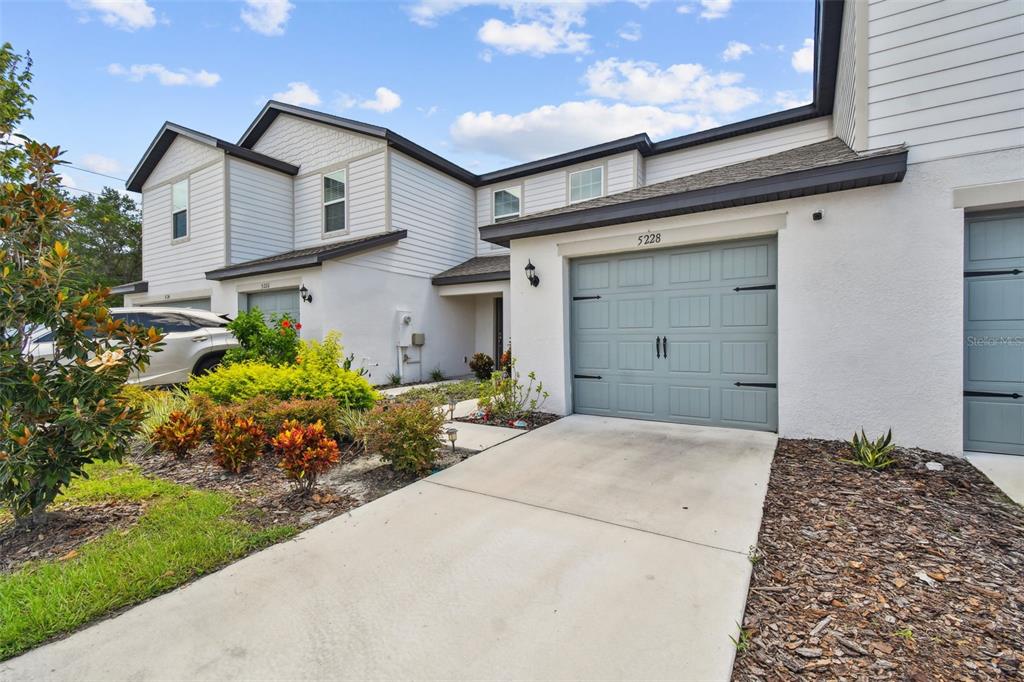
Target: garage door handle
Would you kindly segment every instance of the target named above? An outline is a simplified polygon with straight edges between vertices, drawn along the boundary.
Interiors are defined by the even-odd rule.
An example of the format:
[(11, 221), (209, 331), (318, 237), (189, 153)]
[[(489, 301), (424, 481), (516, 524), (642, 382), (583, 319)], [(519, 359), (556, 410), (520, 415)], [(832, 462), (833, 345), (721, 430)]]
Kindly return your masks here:
[(996, 392), (974, 391), (964, 391), (963, 394), (968, 397), (1006, 397), (1014, 399), (1019, 399), (1024, 396), (1018, 393), (1004, 393)]
[(745, 286), (733, 287), (735, 292), (743, 291), (766, 290), (775, 290), (777, 287), (773, 284), (769, 285)]
[(773, 388), (777, 388), (777, 383), (756, 383), (734, 382), (734, 386), (741, 387), (752, 387)]
[(667, 337), (662, 337), (662, 343), (663, 355), (666, 359), (668, 358), (668, 354)]
[(599, 380), (603, 377), (599, 375), (588, 375), (574, 374), (573, 377), (579, 379), (594, 379)]
[(659, 358), (661, 357), (661, 341), (660, 337), (656, 337), (656, 357)]
[(990, 270), (982, 271), (964, 272), (964, 277), (978, 277), (985, 276), (1008, 275), (1020, 275), (1024, 270), (1014, 268), (1016, 269), (1002, 270)]

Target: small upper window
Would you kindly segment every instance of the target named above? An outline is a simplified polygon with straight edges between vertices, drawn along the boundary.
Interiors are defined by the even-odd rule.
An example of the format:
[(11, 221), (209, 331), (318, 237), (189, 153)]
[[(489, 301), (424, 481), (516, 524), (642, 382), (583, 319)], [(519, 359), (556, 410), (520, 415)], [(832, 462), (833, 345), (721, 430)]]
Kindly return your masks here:
[(578, 202), (603, 196), (603, 166), (598, 166), (593, 168), (569, 173), (570, 203)]
[(520, 216), (521, 189), (517, 187), (511, 187), (495, 191), (493, 197), (493, 213), (495, 222), (514, 218)]
[(185, 238), (188, 234), (188, 222), (187, 218), (188, 208), (188, 179), (173, 184), (172, 189), (172, 233), (173, 239)]
[(323, 175), (324, 232), (342, 231), (346, 229), (345, 212), (346, 190), (346, 170), (341, 170)]

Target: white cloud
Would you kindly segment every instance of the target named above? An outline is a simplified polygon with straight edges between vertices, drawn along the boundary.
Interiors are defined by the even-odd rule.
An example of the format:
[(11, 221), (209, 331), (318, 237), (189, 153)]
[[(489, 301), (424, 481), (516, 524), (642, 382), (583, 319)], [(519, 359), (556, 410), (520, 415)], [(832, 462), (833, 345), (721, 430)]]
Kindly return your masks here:
[(245, 5), (240, 14), (242, 20), (251, 30), (266, 36), (278, 36), (283, 34), (285, 25), (288, 21), (294, 6), (289, 0), (245, 0)]
[(119, 172), (121, 169), (121, 165), (117, 160), (98, 154), (87, 154), (81, 158), (80, 165), (87, 170), (109, 175)]
[(813, 72), (814, 66), (814, 40), (810, 37), (803, 40), (803, 46), (799, 49), (792, 53), (791, 62), (792, 66), (797, 72), (804, 73), (809, 73)]
[(700, 0), (700, 4), (702, 8), (700, 16), (705, 19), (713, 20), (725, 17), (731, 9), (733, 0)]
[(743, 79), (743, 74), (727, 72), (712, 73), (699, 64), (676, 64), (663, 69), (651, 62), (609, 59), (592, 64), (583, 76), (591, 95), (643, 104), (671, 105), (678, 110), (694, 111), (707, 114), (732, 113), (759, 101), (757, 91), (739, 85)]
[(107, 72), (112, 75), (124, 77), (128, 80), (134, 82), (140, 82), (148, 76), (155, 76), (161, 85), (170, 86), (188, 86), (213, 87), (222, 80), (220, 75), (206, 70), (194, 71), (187, 69), (172, 70), (160, 64), (134, 64), (126, 67), (114, 62), (107, 67)]
[(654, 106), (633, 106), (621, 103), (608, 104), (595, 100), (566, 102), (558, 105), (547, 105), (519, 114), (497, 114), (489, 111), (463, 113), (453, 123), (450, 130), (453, 141), (461, 149), (496, 155), (515, 160), (534, 159), (647, 131), (652, 137), (663, 137), (715, 125), (711, 119), (687, 113), (670, 111)]
[(629, 21), (620, 28), (618, 32), (618, 35), (621, 39), (632, 42), (639, 41), (642, 37), (642, 27), (638, 22)]
[(271, 97), (271, 99), (298, 106), (315, 106), (321, 104), (321, 98), (317, 91), (308, 84), (304, 82), (289, 82), (288, 87), (285, 91), (274, 93)]
[(421, 112), (425, 117), (431, 117), (439, 111), (439, 107), (437, 105), (433, 105), (429, 107), (417, 107), (417, 111)]
[(386, 113), (397, 109), (401, 104), (401, 98), (398, 94), (386, 87), (380, 86), (375, 91), (375, 98), (361, 102), (359, 106), (362, 108), (372, 110), (381, 113)]
[(694, 6), (689, 4), (681, 4), (676, 7), (676, 12), (680, 14), (691, 14), (694, 10)]
[(70, 3), (73, 8), (87, 11), (92, 10), (98, 13), (101, 21), (108, 26), (127, 31), (134, 31), (141, 28), (151, 28), (157, 24), (156, 14), (154, 8), (147, 4), (146, 0), (77, 0)]
[(773, 102), (782, 109), (789, 109), (812, 103), (812, 95), (809, 91), (805, 92), (793, 91), (777, 91), (773, 98)]
[(476, 5), (488, 4), (486, 0), (421, 0), (415, 4), (407, 6), (406, 9), (410, 18), (413, 22), (423, 26), (434, 26), (441, 17), (456, 12), (465, 7)]
[(745, 55), (752, 53), (752, 48), (748, 45), (744, 43), (736, 41), (730, 41), (727, 45), (726, 49), (722, 52), (721, 57), (724, 61), (734, 61), (738, 60)]
[(489, 19), (478, 30), (478, 39), (485, 44), (505, 54), (527, 54), (535, 56), (557, 53), (579, 53), (588, 51), (590, 35), (574, 30), (585, 24), (586, 3), (549, 4), (545, 3), (522, 3), (513, 5), (514, 24), (493, 18)]

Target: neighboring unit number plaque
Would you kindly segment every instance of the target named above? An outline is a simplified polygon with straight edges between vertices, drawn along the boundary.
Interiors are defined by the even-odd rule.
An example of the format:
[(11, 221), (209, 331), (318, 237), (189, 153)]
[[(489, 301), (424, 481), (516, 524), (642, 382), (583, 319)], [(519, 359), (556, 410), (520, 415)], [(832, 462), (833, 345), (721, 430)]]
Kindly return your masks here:
[(661, 233), (647, 233), (645, 234), (638, 235), (638, 246), (645, 246), (661, 243)]

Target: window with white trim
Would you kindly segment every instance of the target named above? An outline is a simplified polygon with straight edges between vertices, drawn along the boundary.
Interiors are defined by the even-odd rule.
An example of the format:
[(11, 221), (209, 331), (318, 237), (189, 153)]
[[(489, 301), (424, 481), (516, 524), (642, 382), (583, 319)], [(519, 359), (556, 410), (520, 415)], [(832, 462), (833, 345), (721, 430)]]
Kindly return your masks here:
[(324, 174), (323, 179), (323, 229), (325, 233), (329, 232), (344, 231), (346, 227), (345, 205), (346, 201), (346, 170), (340, 170), (335, 172)]
[(604, 169), (602, 165), (595, 167), (570, 173), (569, 178), (570, 203), (574, 203), (603, 196), (603, 177)]
[(172, 184), (172, 239), (180, 239), (188, 236), (188, 179)]
[(520, 213), (521, 195), (521, 188), (517, 187), (511, 187), (497, 190), (493, 193), (493, 209), (494, 221), (497, 222), (514, 218), (519, 217)]

